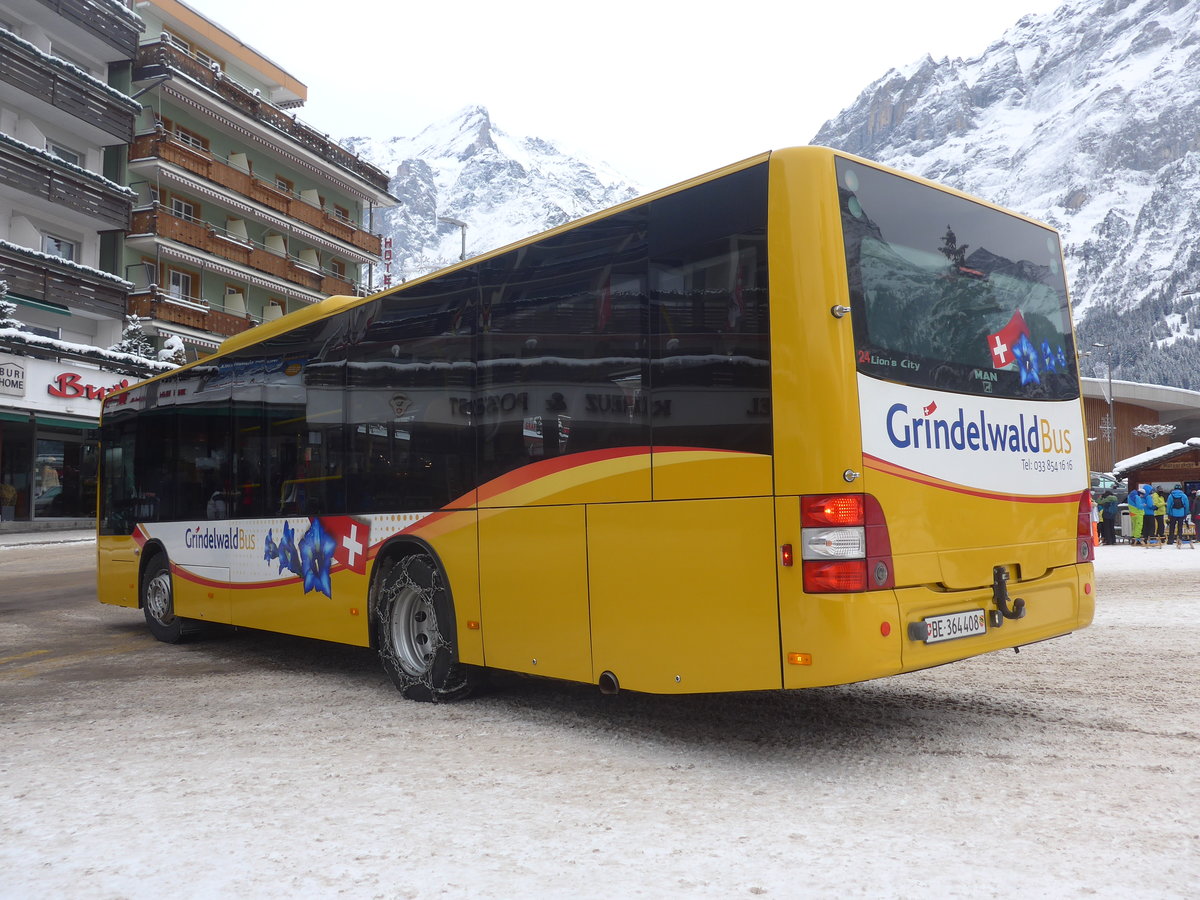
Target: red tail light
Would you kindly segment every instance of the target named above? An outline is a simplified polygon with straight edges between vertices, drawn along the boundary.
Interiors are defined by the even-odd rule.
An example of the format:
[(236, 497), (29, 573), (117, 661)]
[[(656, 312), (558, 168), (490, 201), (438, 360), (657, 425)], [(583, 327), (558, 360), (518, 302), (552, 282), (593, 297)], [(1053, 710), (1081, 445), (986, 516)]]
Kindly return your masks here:
[(1092, 521), (1092, 502), (1089, 490), (1084, 490), (1080, 496), (1078, 509), (1077, 528), (1078, 561), (1083, 562), (1094, 561), (1095, 555), (1095, 539)]
[(870, 494), (807, 495), (801, 498), (802, 551), (804, 590), (811, 593), (857, 592), (892, 588), (895, 584), (889, 534), (884, 514), (877, 500)]

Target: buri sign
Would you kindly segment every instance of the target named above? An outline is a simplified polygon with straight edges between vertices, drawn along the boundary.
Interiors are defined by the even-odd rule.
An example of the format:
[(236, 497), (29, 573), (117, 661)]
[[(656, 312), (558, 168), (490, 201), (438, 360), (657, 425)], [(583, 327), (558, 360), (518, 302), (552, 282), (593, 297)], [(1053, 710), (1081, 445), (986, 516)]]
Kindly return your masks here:
[(25, 368), (22, 364), (10, 359), (0, 359), (0, 394), (5, 394), (13, 396), (25, 396), (26, 377)]
[(47, 392), (52, 396), (65, 399), (82, 399), (100, 401), (108, 394), (129, 386), (129, 382), (127, 378), (109, 386), (98, 386), (89, 382), (86, 377), (75, 372), (61, 372), (55, 376), (47, 387)]

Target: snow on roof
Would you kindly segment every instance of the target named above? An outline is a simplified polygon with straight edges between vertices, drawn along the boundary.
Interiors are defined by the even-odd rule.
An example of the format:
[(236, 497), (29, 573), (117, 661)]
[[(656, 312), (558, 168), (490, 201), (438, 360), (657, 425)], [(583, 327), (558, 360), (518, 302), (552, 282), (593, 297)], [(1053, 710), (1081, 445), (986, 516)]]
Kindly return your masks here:
[(4, 133), (0, 133), (0, 143), (5, 143), (33, 154), (57, 166), (75, 173), (114, 192), (124, 194), (136, 199), (137, 193), (129, 188), (112, 181), (96, 173), (69, 162), (52, 153), (38, 148), (18, 140)]
[(0, 249), (16, 252), (27, 257), (46, 261), (70, 269), (74, 270), (93, 278), (108, 281), (118, 286), (124, 290), (129, 291), (134, 287), (133, 283), (126, 280), (112, 273), (77, 263), (59, 256), (38, 251), (0, 238)]
[(1113, 467), (1113, 474), (1120, 475), (1163, 461), (1191, 449), (1200, 448), (1200, 437), (1193, 437), (1184, 442), (1175, 442), (1128, 458), (1120, 461)]
[(0, 339), (26, 344), (33, 348), (54, 352), (58, 351), (71, 353), (92, 358), (97, 363), (103, 365), (134, 364), (156, 372), (165, 372), (178, 368), (175, 364), (146, 358), (125, 352), (57, 339), (25, 331), (21, 328), (0, 327)]
[(140, 111), (140, 105), (126, 94), (107, 84), (76, 65), (59, 57), (43, 52), (35, 45), (4, 28), (0, 28), (0, 39), (9, 41), (23, 48), (27, 52), (34, 54), (47, 64), (69, 73), (75, 77), (110, 95), (113, 99), (123, 103), (135, 112)]

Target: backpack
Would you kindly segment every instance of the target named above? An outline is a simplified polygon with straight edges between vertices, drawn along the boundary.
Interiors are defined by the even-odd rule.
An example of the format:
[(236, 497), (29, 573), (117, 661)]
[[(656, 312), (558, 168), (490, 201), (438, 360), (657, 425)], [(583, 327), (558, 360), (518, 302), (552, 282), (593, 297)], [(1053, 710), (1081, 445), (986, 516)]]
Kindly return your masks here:
[(1181, 510), (1185, 509), (1185, 504), (1183, 498), (1178, 495), (1173, 495), (1171, 507), (1174, 510)]

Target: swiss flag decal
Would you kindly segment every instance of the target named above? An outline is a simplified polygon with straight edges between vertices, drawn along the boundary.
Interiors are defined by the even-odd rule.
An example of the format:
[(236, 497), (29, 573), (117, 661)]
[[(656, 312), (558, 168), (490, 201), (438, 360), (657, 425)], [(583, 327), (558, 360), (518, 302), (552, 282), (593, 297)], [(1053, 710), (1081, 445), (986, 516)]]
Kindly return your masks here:
[(322, 528), (335, 539), (334, 561), (343, 567), (360, 574), (365, 574), (370, 544), (370, 526), (367, 520), (354, 517), (321, 517)]

